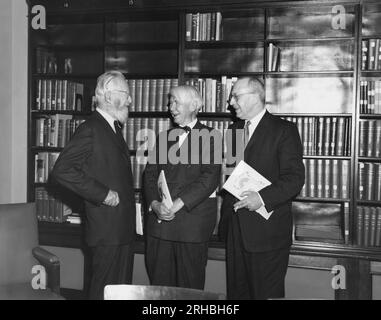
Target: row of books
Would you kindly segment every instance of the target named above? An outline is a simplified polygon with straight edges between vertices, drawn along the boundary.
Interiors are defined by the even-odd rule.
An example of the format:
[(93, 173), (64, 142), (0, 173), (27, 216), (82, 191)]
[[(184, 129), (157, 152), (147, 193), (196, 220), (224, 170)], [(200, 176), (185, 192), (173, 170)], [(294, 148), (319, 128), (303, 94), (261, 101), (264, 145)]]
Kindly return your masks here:
[(359, 123), (359, 156), (368, 157), (381, 157), (381, 120), (361, 120)]
[(350, 160), (322, 159), (303, 159), (306, 171), (305, 184), (302, 189), (300, 195), (302, 197), (326, 198), (337, 199), (348, 199), (350, 190)]
[(303, 155), (334, 156), (350, 156), (351, 150), (351, 118), (337, 117), (283, 117), (287, 120), (296, 123), (301, 139), (303, 146)]
[(49, 175), (52, 170), (57, 159), (59, 155), (59, 152), (39, 152), (35, 154), (35, 180), (33, 180), (37, 183), (47, 183), (48, 181)]
[(356, 237), (355, 239), (356, 245), (367, 247), (372, 246), (381, 246), (381, 207), (358, 206), (356, 211)]
[[(149, 139), (156, 138), (157, 134), (161, 132), (170, 128), (172, 123), (169, 118), (129, 118), (126, 124), (123, 128), (122, 133), (127, 144), (130, 150), (135, 150), (139, 147)], [(155, 132), (155, 137), (149, 136), (145, 129)], [(146, 149), (151, 146), (147, 146), (143, 149)]]
[(359, 106), (361, 114), (381, 114), (381, 80), (360, 80), (360, 102)]
[(38, 221), (45, 221), (58, 223), (62, 223), (66, 221), (68, 216), (72, 214), (71, 208), (60, 199), (59, 196), (55, 195), (54, 192), (46, 190), (44, 187), (37, 187), (35, 190), (35, 198), (37, 217)]
[(84, 86), (83, 84), (66, 80), (50, 79), (43, 80), (39, 79), (36, 84), (36, 100), (35, 110), (52, 110), (73, 111), (77, 111), (79, 112), (83, 110)]
[(223, 39), (222, 20), (222, 16), (221, 12), (212, 12), (210, 13), (190, 13), (186, 14), (185, 19), (186, 23), (185, 28), (185, 41), (219, 41)]
[(35, 146), (40, 147), (59, 147), (63, 148), (69, 142), (75, 131), (78, 126), (86, 120), (82, 119), (73, 119), (71, 115), (67, 115), (57, 114), (53, 116), (48, 116), (36, 119), (36, 137)]
[(379, 163), (359, 162), (359, 183), (358, 198), (361, 200), (370, 200), (381, 201), (381, 164)]
[(280, 69), (280, 48), (272, 43), (269, 43), (267, 54), (267, 71), (272, 72), (278, 72)]
[(222, 76), (220, 80), (209, 78), (194, 78), (186, 80), (186, 85), (190, 85), (196, 87), (203, 98), (204, 105), (201, 111), (206, 112), (228, 112), (228, 107), (229, 105), (227, 101), (229, 98), (232, 87), (237, 79), (237, 77), (228, 78), (227, 76)]
[(372, 39), (362, 40), (362, 70), (381, 70), (381, 56), (380, 39), (376, 39), (374, 38)]
[(168, 111), (168, 96), (171, 87), (178, 86), (178, 79), (172, 78), (173, 79), (168, 78), (166, 79), (128, 79), (128, 82), (130, 90), (130, 94), (132, 99), (132, 103), (129, 108), (130, 111), (142, 112), (157, 111)]

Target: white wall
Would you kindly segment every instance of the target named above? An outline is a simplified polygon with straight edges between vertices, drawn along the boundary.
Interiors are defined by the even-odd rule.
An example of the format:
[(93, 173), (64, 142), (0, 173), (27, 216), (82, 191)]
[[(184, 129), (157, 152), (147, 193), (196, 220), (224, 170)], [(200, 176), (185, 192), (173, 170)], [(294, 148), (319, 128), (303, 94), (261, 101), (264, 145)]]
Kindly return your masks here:
[(25, 202), (27, 199), (27, 140), (27, 121), (28, 117), (27, 110), (27, 103), (28, 93), (27, 89), (28, 69), (28, 22), (27, 18), (28, 10), (26, 0), (10, 0), (12, 3), (12, 63), (10, 64), (12, 67), (12, 128), (12, 146), (11, 195), (11, 202), (15, 203), (20, 202)]
[(0, 0), (0, 102), (0, 203), (21, 202), (26, 202), (27, 153), (27, 55), (28, 51), (27, 34), (27, 5), (25, 0)]
[(0, 203), (8, 203), (11, 199), (11, 191), (12, 181), (11, 177), (12, 167), (12, 84), (12, 4), (12, 0), (1, 0), (0, 3)]

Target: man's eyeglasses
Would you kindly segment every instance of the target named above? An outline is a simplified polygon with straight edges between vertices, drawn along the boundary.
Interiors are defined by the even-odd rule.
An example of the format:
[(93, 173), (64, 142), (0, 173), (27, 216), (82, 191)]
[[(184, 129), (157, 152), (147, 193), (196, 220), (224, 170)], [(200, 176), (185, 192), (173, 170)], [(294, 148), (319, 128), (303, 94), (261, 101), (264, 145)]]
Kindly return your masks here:
[(108, 91), (111, 91), (125, 93), (127, 97), (127, 98), (130, 102), (132, 99), (128, 91), (124, 90), (112, 89)]
[(247, 94), (255, 94), (255, 92), (245, 92), (241, 93), (235, 94), (230, 94), (230, 95), (227, 101), (228, 104), (231, 105), (231, 102), (234, 97), (235, 102), (236, 101), (238, 101), (239, 97)]

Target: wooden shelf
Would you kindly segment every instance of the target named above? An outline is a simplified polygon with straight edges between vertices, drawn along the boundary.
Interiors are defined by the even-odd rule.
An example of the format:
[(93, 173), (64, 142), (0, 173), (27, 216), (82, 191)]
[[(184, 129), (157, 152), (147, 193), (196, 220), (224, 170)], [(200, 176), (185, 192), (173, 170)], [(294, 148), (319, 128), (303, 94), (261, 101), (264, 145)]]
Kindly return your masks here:
[(360, 119), (381, 119), (381, 114), (360, 114)]
[(77, 224), (72, 224), (67, 222), (63, 223), (58, 223), (46, 222), (38, 221), (39, 239), (39, 244), (42, 245), (62, 247), (75, 248), (82, 248), (85, 246), (84, 235), (84, 230), (83, 225)]
[[(374, 247), (362, 247), (340, 244), (335, 244), (312, 242), (304, 242), (296, 241), (291, 248), (291, 254), (326, 257), (341, 258), (349, 258), (362, 259), (376, 261), (381, 261), (381, 252), (380, 248)], [(83, 225), (64, 223), (38, 222), (39, 234), (39, 241), (40, 245), (63, 246), (73, 248), (81, 248), (85, 246)], [(214, 260), (225, 260), (225, 243), (213, 236), (209, 244), (208, 258)], [(144, 236), (137, 236), (135, 244), (135, 253), (140, 254), (144, 254), (145, 250)]]
[(170, 72), (166, 73), (123, 73), (126, 79), (160, 79), (171, 78), (176, 79), (178, 78), (178, 74), (177, 73), (173, 73)]
[(135, 42), (131, 43), (105, 43), (106, 51), (108, 48), (112, 48), (114, 50), (122, 49), (123, 50), (165, 50), (172, 49), (177, 50), (178, 48), (178, 43), (172, 42), (165, 43), (159, 42)]
[(184, 45), (185, 49), (219, 49), (232, 48), (253, 47), (257, 47), (261, 45), (263, 46), (264, 40), (265, 39), (257, 39), (259, 40), (247, 41), (193, 41), (186, 41)]
[(324, 77), (322, 76), (329, 77), (353, 77), (354, 75), (354, 71), (352, 70), (337, 70), (333, 71), (327, 70), (323, 70), (321, 71), (276, 71), (278, 72), (272, 71), (268, 71), (264, 72), (264, 73), (266, 77), (287, 78), (295, 78), (297, 77), (301, 78), (306, 77)]
[(381, 199), (380, 201), (374, 200), (357, 200), (357, 204), (360, 205), (368, 205), (381, 206)]
[(330, 156), (326, 156), (322, 155), (323, 156), (317, 155), (303, 155), (303, 158), (308, 159), (330, 159), (347, 160), (351, 160), (351, 157), (349, 156), (338, 156), (334, 155)]
[(33, 76), (33, 78), (44, 79), (63, 79), (67, 80), (74, 79), (92, 79), (96, 80), (99, 75), (100, 74), (72, 74), (56, 73), (52, 74), (44, 73), (34, 73)]
[(331, 42), (340, 41), (355, 40), (355, 38), (353, 37), (329, 37), (309, 38), (300, 38), (297, 37), (293, 38), (268, 38), (264, 41), (267, 43), (274, 43), (293, 42), (328, 42), (333, 41)]
[(87, 112), (71, 111), (65, 110), (67, 111), (61, 110), (32, 110), (31, 112), (32, 116), (44, 116), (60, 114), (67, 115), (72, 115), (76, 117), (87, 117), (91, 115), (91, 112)]
[(230, 77), (228, 78), (235, 77), (251, 76), (258, 77), (263, 77), (265, 73), (263, 72), (257, 71), (259, 72), (233, 72), (235, 73), (225, 72), (227, 73), (221, 72), (212, 73), (202, 72), (184, 72), (184, 75), (188, 78), (193, 77), (208, 78), (212, 78), (217, 79), (215, 78), (220, 78), (223, 76)]
[(333, 113), (329, 114), (325, 113), (326, 114), (316, 113), (272, 113), (275, 115), (282, 117), (352, 117), (352, 114), (348, 113)]
[(364, 77), (368, 76), (369, 77), (373, 76), (376, 77), (381, 77), (381, 70), (361, 70), (361, 75)]
[(381, 162), (381, 158), (377, 157), (359, 157), (358, 160), (362, 162)]
[(318, 202), (337, 203), (349, 202), (352, 200), (350, 199), (330, 198), (326, 198), (308, 197), (297, 197), (292, 201), (305, 202)]
[(129, 113), (129, 117), (132, 118), (158, 118), (156, 117), (168, 118), (170, 115), (169, 111), (130, 111)]
[(57, 147), (39, 146), (35, 146), (31, 148), (31, 149), (33, 153), (44, 152), (60, 152), (64, 149), (61, 147)]
[(102, 44), (96, 44), (92, 45), (86, 44), (88, 45), (76, 44), (36, 44), (32, 46), (35, 48), (46, 48), (51, 50), (68, 51), (89, 51), (94, 50), (103, 51), (104, 49), (104, 45)]

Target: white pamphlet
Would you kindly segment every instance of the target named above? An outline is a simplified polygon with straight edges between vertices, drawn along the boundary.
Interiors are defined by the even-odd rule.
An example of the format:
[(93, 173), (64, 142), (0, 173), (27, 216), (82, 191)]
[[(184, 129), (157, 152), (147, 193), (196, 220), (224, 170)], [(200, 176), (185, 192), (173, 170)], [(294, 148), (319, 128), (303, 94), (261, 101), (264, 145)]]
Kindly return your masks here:
[[(230, 176), (224, 184), (223, 188), (229, 192), (238, 199), (242, 200), (241, 194), (246, 191), (254, 191), (258, 192), (267, 186), (271, 185), (271, 182), (264, 177), (253, 168), (244, 161), (242, 159), (235, 168)], [(262, 215), (266, 220), (270, 217), (273, 211), (269, 213), (264, 206), (263, 206), (255, 211)]]
[(171, 208), (173, 205), (173, 201), (172, 201), (168, 186), (166, 180), (165, 174), (163, 170), (161, 170), (160, 174), (157, 181), (158, 191), (162, 201), (161, 202), (166, 205), (167, 208)]
[(141, 203), (136, 203), (136, 234), (141, 235), (143, 235), (143, 217), (141, 207)]

